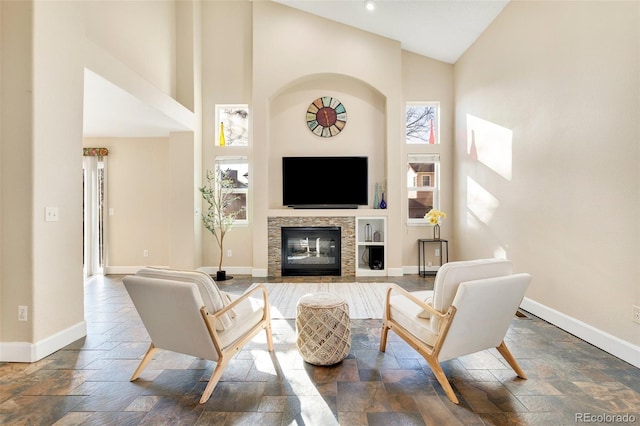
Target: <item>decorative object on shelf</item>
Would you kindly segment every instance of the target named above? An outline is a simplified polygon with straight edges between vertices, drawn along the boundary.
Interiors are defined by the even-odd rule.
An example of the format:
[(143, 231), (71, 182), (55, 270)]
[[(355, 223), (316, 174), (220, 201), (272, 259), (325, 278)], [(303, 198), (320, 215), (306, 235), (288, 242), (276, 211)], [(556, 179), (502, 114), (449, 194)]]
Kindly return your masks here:
[(372, 240), (372, 229), (371, 225), (367, 223), (365, 226), (365, 242), (371, 242)]
[(374, 209), (378, 209), (380, 208), (379, 203), (379, 185), (377, 182), (375, 185), (375, 191), (374, 196), (373, 207)]
[(387, 204), (384, 197), (384, 192), (382, 192), (381, 197), (380, 206), (379, 204), (380, 209), (385, 209), (387, 208)]
[(373, 234), (373, 241), (375, 242), (379, 242), (381, 241), (381, 237), (380, 232), (376, 230)]
[(306, 113), (306, 121), (308, 127), (315, 135), (326, 138), (334, 136), (340, 133), (344, 128), (347, 121), (347, 116), (346, 109), (342, 103), (337, 99), (327, 96), (315, 99), (309, 106)]
[(434, 209), (432, 209), (424, 216), (430, 224), (434, 225), (433, 232), (433, 240), (440, 240), (440, 220), (447, 218), (446, 213)]
[(224, 132), (224, 123), (220, 121), (219, 143), (219, 146), (225, 146), (226, 144)]
[(234, 210), (228, 209), (239, 197), (233, 193), (233, 180), (228, 175), (228, 173), (217, 167), (215, 171), (207, 170), (206, 175), (207, 184), (199, 188), (203, 198), (208, 205), (207, 211), (202, 213), (202, 222), (204, 227), (211, 232), (217, 241), (220, 252), (217, 276), (217, 280), (221, 281), (232, 278), (227, 276), (225, 271), (222, 270), (223, 252), (223, 244), (225, 235), (233, 226), (239, 213), (244, 209)]

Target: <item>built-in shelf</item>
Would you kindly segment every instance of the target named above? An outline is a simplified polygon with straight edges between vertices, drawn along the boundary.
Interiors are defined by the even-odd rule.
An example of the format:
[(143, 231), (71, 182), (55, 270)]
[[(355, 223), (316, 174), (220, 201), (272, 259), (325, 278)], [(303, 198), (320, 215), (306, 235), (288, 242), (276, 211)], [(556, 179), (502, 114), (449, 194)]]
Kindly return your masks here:
[[(356, 216), (356, 276), (387, 276), (387, 271), (386, 228), (386, 216)], [(379, 214), (382, 210), (370, 210)]]

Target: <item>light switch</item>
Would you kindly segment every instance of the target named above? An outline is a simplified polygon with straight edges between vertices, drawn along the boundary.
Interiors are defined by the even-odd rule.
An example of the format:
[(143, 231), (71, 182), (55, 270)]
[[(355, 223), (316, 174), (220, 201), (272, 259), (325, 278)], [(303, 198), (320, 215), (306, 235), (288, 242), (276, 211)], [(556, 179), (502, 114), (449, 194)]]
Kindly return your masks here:
[(57, 222), (59, 217), (58, 207), (46, 207), (45, 212), (45, 220), (48, 222)]

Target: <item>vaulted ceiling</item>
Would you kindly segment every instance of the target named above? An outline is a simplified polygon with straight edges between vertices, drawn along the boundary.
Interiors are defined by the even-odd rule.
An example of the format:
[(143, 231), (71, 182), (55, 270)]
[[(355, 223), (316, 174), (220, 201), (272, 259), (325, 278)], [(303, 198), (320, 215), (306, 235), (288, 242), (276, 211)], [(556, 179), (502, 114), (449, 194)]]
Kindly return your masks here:
[[(364, 0), (273, 0), (279, 3), (347, 25), (399, 41), (403, 49), (448, 63), (455, 63), (468, 48), (482, 33), (503, 9), (510, 0), (371, 0), (376, 6), (372, 12), (366, 9)], [(180, 124), (121, 89), (91, 72), (86, 72), (85, 79), (84, 136), (137, 137), (166, 136), (171, 131), (187, 130)]]

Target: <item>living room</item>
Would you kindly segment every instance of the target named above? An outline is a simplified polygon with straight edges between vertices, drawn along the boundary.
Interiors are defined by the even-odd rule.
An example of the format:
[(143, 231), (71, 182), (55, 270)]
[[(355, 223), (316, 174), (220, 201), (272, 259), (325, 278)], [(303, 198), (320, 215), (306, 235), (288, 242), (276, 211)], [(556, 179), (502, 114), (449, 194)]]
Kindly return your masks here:
[[(387, 260), (389, 276), (417, 273), (417, 239), (430, 236), (432, 227), (407, 224), (404, 173), (408, 153), (437, 151), (441, 156), (441, 208), (449, 217), (443, 225), (443, 236), (451, 241), (451, 259), (506, 257), (535, 278), (525, 300), (530, 311), (637, 366), (640, 332), (632, 317), (632, 305), (640, 305), (639, 239), (639, 94), (638, 4), (633, 2), (511, 2), (454, 65), (402, 50), (400, 43), (270, 2), (207, 2), (174, 8), (158, 3), (145, 11), (110, 7), (100, 2), (86, 8), (74, 3), (3, 6), (2, 213), (2, 350), (34, 362), (84, 335), (81, 216), (82, 194), (78, 179), (82, 146), (109, 147), (110, 196), (113, 210), (109, 262), (112, 272), (123, 273), (148, 264), (187, 268), (213, 267), (217, 247), (193, 213), (202, 207), (197, 188), (216, 155), (237, 155), (249, 157), (252, 173), (250, 225), (233, 228), (226, 247), (234, 256), (224, 258), (226, 268), (262, 277), (268, 270), (267, 218), (293, 214), (280, 203), (280, 162), (283, 155), (366, 155), (375, 166), (371, 179), (386, 183)], [(127, 138), (84, 138), (82, 134), (83, 78), (86, 67), (147, 99), (158, 90), (183, 105), (194, 128), (163, 137)], [(440, 145), (415, 148), (403, 143), (403, 110), (407, 101), (440, 102)], [(349, 126), (339, 135), (324, 142), (308, 132), (303, 114), (311, 100), (326, 94), (338, 97), (348, 106)], [(251, 105), (251, 145), (233, 150), (216, 146), (215, 104)], [(318, 38), (331, 47), (331, 59), (309, 54), (305, 40)], [(511, 135), (498, 153), (483, 143), (483, 131)], [(42, 219), (45, 206), (58, 206), (61, 219), (53, 224)], [(354, 212), (312, 212), (318, 215), (379, 215), (373, 208)], [(30, 306), (30, 322), (16, 321), (15, 306)], [(169, 101), (165, 107), (174, 118), (185, 112)], [(473, 133), (479, 150), (476, 159), (468, 153)], [(196, 41), (173, 28), (189, 28)]]

